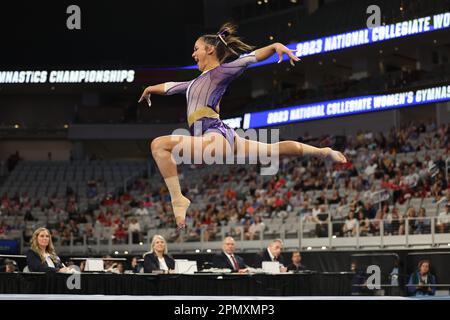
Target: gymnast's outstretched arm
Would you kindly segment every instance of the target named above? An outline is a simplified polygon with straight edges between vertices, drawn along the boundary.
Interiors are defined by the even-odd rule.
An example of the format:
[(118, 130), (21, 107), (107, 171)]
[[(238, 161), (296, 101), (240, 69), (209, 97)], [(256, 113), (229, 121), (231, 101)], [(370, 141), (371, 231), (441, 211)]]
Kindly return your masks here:
[(184, 81), (186, 82), (168, 82), (155, 85), (146, 87), (139, 100), (139, 102), (149, 98), (151, 94), (165, 95), (180, 94), (184, 94), (186, 91), (189, 85), (189, 81)]
[(295, 62), (301, 60), (296, 56), (292, 53), (296, 50), (292, 50), (280, 43), (274, 43), (268, 46), (255, 50), (255, 54), (256, 60), (261, 61), (265, 60), (271, 56), (275, 53), (277, 53), (279, 57), (279, 59), (278, 63), (280, 63), (281, 62), (283, 58), (283, 54), (287, 54), (290, 60), (290, 62), (293, 66)]

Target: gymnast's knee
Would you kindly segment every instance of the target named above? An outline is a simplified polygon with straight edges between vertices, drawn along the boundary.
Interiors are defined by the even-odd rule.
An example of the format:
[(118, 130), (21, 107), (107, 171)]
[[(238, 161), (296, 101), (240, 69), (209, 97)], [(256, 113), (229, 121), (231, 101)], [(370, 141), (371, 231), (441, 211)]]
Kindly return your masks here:
[(158, 156), (163, 149), (163, 146), (162, 137), (160, 137), (153, 139), (150, 143), (150, 149), (154, 157)]

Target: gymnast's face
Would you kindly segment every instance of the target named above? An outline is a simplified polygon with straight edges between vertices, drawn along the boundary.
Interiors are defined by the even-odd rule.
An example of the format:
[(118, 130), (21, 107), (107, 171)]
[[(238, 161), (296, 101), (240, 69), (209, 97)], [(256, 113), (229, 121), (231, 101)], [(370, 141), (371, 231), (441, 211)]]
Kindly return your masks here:
[(210, 57), (214, 56), (214, 50), (213, 46), (209, 45), (207, 45), (203, 39), (199, 38), (195, 43), (192, 56), (193, 58), (196, 62), (199, 70), (203, 72), (205, 69), (208, 61)]

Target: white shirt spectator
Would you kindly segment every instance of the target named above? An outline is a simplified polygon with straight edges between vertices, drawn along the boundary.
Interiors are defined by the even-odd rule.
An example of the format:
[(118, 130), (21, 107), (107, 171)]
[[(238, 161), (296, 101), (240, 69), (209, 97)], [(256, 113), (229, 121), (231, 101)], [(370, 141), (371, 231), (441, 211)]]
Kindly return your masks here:
[(404, 181), (406, 185), (412, 187), (416, 186), (420, 178), (418, 174), (416, 172), (405, 177)]
[(128, 231), (131, 232), (140, 232), (141, 230), (140, 224), (137, 220), (136, 223), (134, 223), (130, 222), (128, 226)]
[(314, 207), (312, 210), (312, 214), (315, 218), (319, 213), (320, 215), (321, 211), (320, 207)]
[(367, 166), (364, 172), (366, 176), (369, 176), (374, 174), (376, 169), (378, 165), (375, 162), (374, 164)]
[(149, 214), (148, 210), (145, 208), (137, 208), (135, 211), (135, 215), (141, 216), (145, 216)]
[(439, 213), (438, 217), (437, 221), (438, 219), (438, 224), (446, 224), (450, 223), (450, 213), (447, 214), (445, 211), (443, 211)]
[(347, 218), (345, 222), (345, 226), (346, 230), (352, 230), (356, 227), (357, 223), (358, 223), (356, 218), (350, 219)]
[(257, 232), (262, 232), (264, 230), (265, 226), (266, 225), (262, 222), (258, 223), (255, 223), (251, 224), (249, 228), (249, 232), (255, 234)]

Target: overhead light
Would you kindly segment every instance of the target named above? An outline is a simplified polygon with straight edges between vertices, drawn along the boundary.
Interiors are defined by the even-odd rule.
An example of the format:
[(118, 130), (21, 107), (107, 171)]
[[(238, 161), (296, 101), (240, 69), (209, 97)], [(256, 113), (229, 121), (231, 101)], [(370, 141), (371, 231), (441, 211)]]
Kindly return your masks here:
[(288, 27), (291, 27), (292, 25), (292, 23), (290, 22), (288, 22)]
[(401, 5), (399, 9), (401, 10), (399, 11), (403, 11), (403, 7)]
[(264, 0), (264, 3), (268, 3), (268, 0)]
[(332, 238), (335, 239), (338, 237), (335, 235), (333, 235)]
[(195, 250), (196, 253), (200, 253), (200, 250), (198, 249)]
[(68, 124), (64, 124), (64, 128), (67, 129), (69, 128), (69, 125)]
[(379, 53), (382, 54), (383, 52), (383, 50), (379, 50)]
[(312, 247), (307, 247), (307, 250), (312, 250)]
[(128, 255), (128, 251), (124, 251), (124, 254), (127, 255)]
[(436, 44), (437, 42), (437, 40), (433, 40), (433, 43)]
[(207, 249), (206, 251), (207, 253), (211, 253), (211, 249)]
[(269, 37), (270, 40), (273, 40), (274, 38), (271, 34)]
[(138, 244), (142, 246), (143, 244), (143, 242), (138, 242), (140, 243)]
[(262, 1), (258, 1), (257, 3), (258, 5), (262, 5)]
[(19, 124), (15, 124), (14, 127), (16, 129), (20, 128), (20, 125)]
[(295, 4), (296, 3), (299, 1), (295, 0), (290, 0), (290, 2)]
[(114, 254), (117, 255), (120, 253), (117, 251), (115, 251)]
[(321, 249), (324, 250), (328, 248), (326, 246), (322, 246)]

